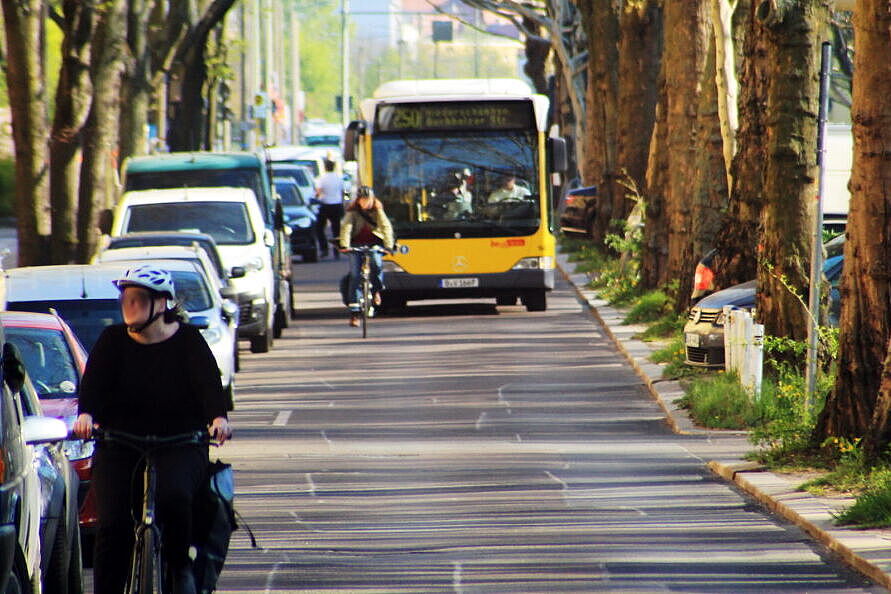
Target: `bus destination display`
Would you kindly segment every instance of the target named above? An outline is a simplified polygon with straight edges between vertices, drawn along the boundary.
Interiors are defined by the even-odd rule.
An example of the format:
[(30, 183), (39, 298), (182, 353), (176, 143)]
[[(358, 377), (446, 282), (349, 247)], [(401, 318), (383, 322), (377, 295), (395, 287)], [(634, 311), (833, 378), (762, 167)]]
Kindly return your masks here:
[(422, 131), (427, 130), (526, 130), (534, 127), (531, 101), (474, 101), (472, 102), (451, 102), (388, 104), (378, 105), (375, 126), (376, 132)]

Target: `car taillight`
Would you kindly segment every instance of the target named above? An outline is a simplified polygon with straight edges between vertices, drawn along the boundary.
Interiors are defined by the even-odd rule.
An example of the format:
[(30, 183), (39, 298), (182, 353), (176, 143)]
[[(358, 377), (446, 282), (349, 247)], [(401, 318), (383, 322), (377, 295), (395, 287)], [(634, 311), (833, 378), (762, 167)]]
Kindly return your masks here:
[(711, 291), (713, 287), (714, 273), (710, 268), (701, 263), (696, 266), (694, 277), (694, 291)]

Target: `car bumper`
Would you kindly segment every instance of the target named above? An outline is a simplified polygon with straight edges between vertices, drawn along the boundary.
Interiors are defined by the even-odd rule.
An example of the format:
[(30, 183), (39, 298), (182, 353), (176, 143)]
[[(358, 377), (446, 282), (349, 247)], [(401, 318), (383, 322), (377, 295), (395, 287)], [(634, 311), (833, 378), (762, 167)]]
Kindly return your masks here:
[(692, 366), (707, 368), (723, 368), (725, 361), (723, 326), (716, 326), (710, 323), (696, 323), (688, 322), (684, 328), (685, 352), (685, 364)]
[(291, 248), (292, 252), (297, 253), (314, 250), (316, 249), (316, 238), (311, 229), (293, 229), (291, 236)]
[(502, 295), (521, 295), (528, 292), (540, 290), (551, 290), (554, 286), (554, 270), (533, 269), (535, 270), (511, 270), (504, 273), (451, 275), (417, 275), (400, 272), (386, 272), (384, 276), (385, 294), (410, 300), (433, 299), (494, 297)]
[(237, 300), (239, 308), (238, 338), (247, 338), (263, 334), (266, 330), (268, 316), (269, 306), (262, 294), (250, 293), (241, 293), (237, 295)]

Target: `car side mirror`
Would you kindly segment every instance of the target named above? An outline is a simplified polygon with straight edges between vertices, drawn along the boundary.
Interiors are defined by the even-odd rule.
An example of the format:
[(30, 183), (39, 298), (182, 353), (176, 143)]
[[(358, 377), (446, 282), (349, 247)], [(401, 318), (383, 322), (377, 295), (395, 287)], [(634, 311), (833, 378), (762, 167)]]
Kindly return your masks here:
[(343, 153), (344, 161), (355, 161), (357, 158), (357, 150), (359, 139), (365, 132), (367, 126), (365, 121), (357, 120), (349, 123), (344, 134)]
[(230, 271), (229, 276), (231, 279), (242, 278), (246, 275), (246, 269), (241, 266), (233, 266)]
[(568, 160), (565, 139), (550, 137), (547, 140), (551, 164), (551, 168), (552, 172), (566, 172), (568, 168)]
[(209, 318), (205, 316), (196, 316), (194, 317), (190, 317), (189, 324), (196, 327), (200, 329), (207, 329), (210, 324)]
[(12, 392), (19, 392), (22, 388), (25, 380), (26, 372), (17, 348), (13, 344), (6, 342), (3, 346), (2, 359), (3, 370), (5, 381)]
[(222, 309), (223, 313), (231, 319), (235, 319), (239, 312), (238, 306), (233, 302), (229, 300), (225, 300), (222, 305)]
[(64, 421), (56, 418), (40, 416), (28, 416), (23, 420), (21, 432), (22, 432), (22, 437), (26, 444), (31, 445), (59, 442), (68, 438), (68, 429)]
[(236, 301), (237, 295), (236, 288), (229, 286), (224, 287), (220, 288), (219, 292), (222, 299), (225, 300)]
[(275, 236), (272, 230), (266, 229), (264, 232), (264, 244), (270, 248), (275, 246)]
[(113, 211), (110, 209), (103, 209), (98, 214), (98, 219), (97, 224), (101, 234), (106, 235), (111, 235), (113, 220)]

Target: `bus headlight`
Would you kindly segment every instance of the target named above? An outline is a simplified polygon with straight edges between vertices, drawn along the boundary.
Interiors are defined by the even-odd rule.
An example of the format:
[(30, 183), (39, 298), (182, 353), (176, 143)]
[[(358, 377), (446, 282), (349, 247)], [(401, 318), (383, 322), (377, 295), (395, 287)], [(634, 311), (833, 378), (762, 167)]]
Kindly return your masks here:
[(391, 272), (404, 272), (404, 269), (399, 266), (396, 262), (387, 260), (382, 263), (382, 270), (384, 273)]
[(537, 269), (546, 270), (550, 270), (554, 268), (553, 258), (549, 256), (544, 256), (542, 257), (534, 257), (524, 258), (520, 260), (513, 266), (512, 270), (532, 270)]

